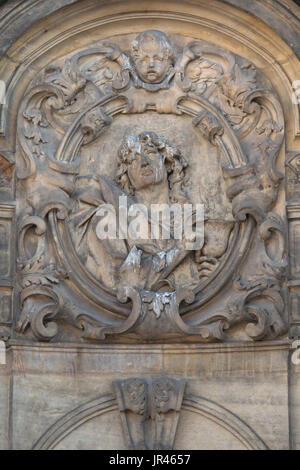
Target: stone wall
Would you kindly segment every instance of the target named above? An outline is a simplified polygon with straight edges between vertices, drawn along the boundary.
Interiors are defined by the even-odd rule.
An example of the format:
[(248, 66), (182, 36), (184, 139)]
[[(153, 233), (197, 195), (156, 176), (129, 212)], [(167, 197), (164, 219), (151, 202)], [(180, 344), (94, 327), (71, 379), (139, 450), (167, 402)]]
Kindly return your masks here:
[[(7, 1), (0, 9), (0, 78), (6, 87), (5, 101), (0, 107), (0, 337), (6, 346), (6, 364), (0, 365), (0, 449), (299, 449), (300, 424), (298, 389), (297, 339), (299, 335), (299, 178), (300, 136), (297, 80), (300, 76), (299, 57), (299, 7), (291, 0), (265, 2), (227, 1), (152, 1), (151, 7), (144, 1), (59, 0), (55, 1)], [(175, 237), (175, 223), (168, 239), (138, 237), (137, 233), (106, 239), (100, 237), (101, 208), (106, 207), (119, 219), (126, 205), (129, 225), (135, 220), (130, 208), (139, 203), (148, 210), (152, 204), (174, 204), (182, 212), (186, 205), (204, 205), (203, 240)], [(148, 212), (142, 223), (150, 230), (153, 218)], [(193, 224), (197, 224), (199, 213), (193, 212)]]

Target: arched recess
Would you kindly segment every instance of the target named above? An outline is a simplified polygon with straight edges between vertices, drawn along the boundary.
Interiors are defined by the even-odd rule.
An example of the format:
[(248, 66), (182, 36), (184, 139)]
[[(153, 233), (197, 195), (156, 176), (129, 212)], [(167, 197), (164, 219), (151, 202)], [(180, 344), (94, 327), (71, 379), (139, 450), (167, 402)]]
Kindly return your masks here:
[(0, 75), (7, 85), (6, 104), (2, 106), (0, 151), (14, 152), (15, 142), (16, 117), (19, 103), (30, 80), (49, 62), (72, 51), (78, 45), (85, 48), (89, 43), (114, 35), (121, 24), (124, 32), (137, 32), (148, 27), (161, 29), (174, 34), (188, 28), (192, 36), (225, 48), (246, 58), (255, 64), (269, 79), (280, 98), (286, 121), (286, 142), (290, 150), (296, 149), (300, 139), (299, 107), (292, 102), (291, 97), (293, 93), (292, 84), (297, 78), (298, 59), (290, 46), (269, 26), (260, 19), (234, 6), (215, 0), (209, 3), (203, 0), (190, 2), (180, 2), (169, 0), (162, 2), (155, 0), (151, 3), (151, 12), (147, 1), (123, 1), (101, 2), (94, 0), (87, 0), (74, 3), (47, 15), (40, 19), (15, 41), (0, 60)]
[[(267, 450), (268, 448), (264, 442), (251, 427), (240, 418), (219, 404), (205, 398), (192, 395), (187, 395), (184, 399), (182, 404), (181, 413), (186, 411), (194, 413), (213, 423), (218, 427), (224, 429), (231, 435), (233, 440), (240, 444), (244, 448), (250, 450)], [(117, 402), (112, 393), (107, 395), (103, 395), (91, 401), (85, 403), (79, 406), (65, 415), (53, 424), (38, 440), (33, 446), (33, 450), (53, 450), (68, 436), (69, 436), (81, 426), (90, 421), (107, 413), (116, 412), (118, 409)], [(197, 417), (193, 421), (192, 432), (197, 426)], [(111, 442), (112, 448), (118, 448), (118, 442), (115, 443)], [(181, 422), (179, 418), (177, 433), (180, 431)], [(101, 429), (99, 429), (99, 443), (101, 440)], [(80, 440), (84, 440), (83, 434)]]
[(85, 403), (76, 408), (65, 415), (53, 424), (38, 440), (33, 447), (34, 450), (49, 450), (53, 448), (68, 435), (86, 422), (103, 414), (118, 410), (117, 409), (117, 403), (115, 397), (111, 394), (107, 395), (103, 395), (91, 401)]
[[(279, 95), (286, 123), (286, 141), (289, 149), (295, 148), (296, 139), (299, 134), (299, 124), (298, 107), (292, 104), (291, 98), (292, 90), (291, 83), (296, 78), (296, 68), (298, 61), (292, 49), (282, 40), (278, 34), (263, 22), (239, 8), (227, 4), (224, 10), (224, 3), (216, 0), (208, 4), (204, 1), (188, 2), (167, 1), (163, 3), (155, 0), (149, 9), (146, 1), (112, 2), (89, 0), (77, 2), (42, 18), (15, 41), (7, 51), (0, 64), (7, 86), (7, 105), (3, 107), (2, 120), (3, 138), (0, 142), (0, 150), (14, 160), (16, 126), (16, 116), (27, 86), (34, 76), (48, 64), (63, 56), (85, 47), (92, 43), (115, 35), (121, 27), (123, 34), (138, 32), (149, 27), (159, 29), (171, 34), (177, 34), (187, 30), (192, 38), (203, 40), (231, 51), (252, 62), (268, 78)], [(282, 158), (278, 162), (282, 167)]]
[(183, 410), (198, 414), (207, 419), (214, 422), (217, 426), (225, 429), (232, 435), (234, 443), (234, 437), (246, 450), (266, 450), (269, 448), (266, 444), (247, 423), (224, 407), (215, 402), (202, 397), (192, 395), (188, 395), (183, 402), (182, 410)]

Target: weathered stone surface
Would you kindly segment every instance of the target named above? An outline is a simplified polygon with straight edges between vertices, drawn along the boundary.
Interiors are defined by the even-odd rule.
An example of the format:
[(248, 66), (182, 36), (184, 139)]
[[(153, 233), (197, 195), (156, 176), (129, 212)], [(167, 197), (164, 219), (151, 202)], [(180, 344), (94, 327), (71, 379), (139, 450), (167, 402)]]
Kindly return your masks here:
[[(1, 109), (0, 166), (0, 339), (8, 346), (7, 365), (0, 365), (0, 448), (26, 449), (111, 448), (222, 448), (279, 449), (298, 448), (300, 431), (297, 364), (289, 365), (300, 334), (299, 193), (300, 124), (296, 82), (299, 78), (299, 10), (292, 1), (246, 2), (237, 0), (204, 2), (195, 1), (139, 2), (58, 0), (54, 2), (10, 2), (0, 9), (1, 34), (0, 79), (6, 83), (6, 100)], [(180, 238), (177, 215), (189, 205), (194, 207), (189, 216), (194, 228), (202, 217), (195, 205), (204, 205), (203, 234), (191, 239), (185, 226)], [(154, 223), (153, 203), (173, 207), (173, 216)], [(105, 216), (117, 216), (116, 237), (102, 238)], [(170, 228), (170, 236), (160, 237), (153, 227), (163, 232)], [(143, 206), (139, 221), (132, 210)], [(127, 211), (129, 228), (122, 223)]]
[[(182, 341), (232, 340), (231, 328), (241, 324), (240, 335), (257, 340), (283, 336), (287, 329), (281, 283), (285, 277), (286, 259), (283, 219), (274, 210), (282, 175), (275, 167), (284, 134), (283, 111), (271, 86), (251, 63), (213, 45), (177, 35), (171, 39), (160, 30), (146, 30), (135, 37), (120, 35), (119, 40), (108, 38), (44, 68), (29, 86), (19, 111), (18, 124), (19, 157), (17, 175), (19, 238), (18, 278), (21, 288), (20, 301), (22, 309), (17, 325), (17, 333), (27, 336), (29, 328), (39, 341), (68, 337), (63, 325), (70, 323), (81, 331), (84, 339), (102, 341), (122, 337), (124, 341), (175, 340), (182, 336)], [(204, 240), (192, 242), (187, 232), (177, 234), (178, 220), (165, 219), (153, 226), (152, 204), (175, 207), (182, 219), (182, 207), (204, 205)], [(110, 238), (99, 226), (108, 206), (114, 224)], [(74, 305), (73, 297), (79, 289), (83, 304), (83, 311)], [(217, 293), (222, 297), (221, 311), (212, 300)], [(146, 213), (137, 221), (137, 209), (142, 203)], [(172, 226), (168, 236), (159, 234), (168, 224)], [(193, 225), (198, 223), (198, 211), (192, 210)], [(230, 300), (222, 293), (227, 282)], [(123, 315), (125, 319), (116, 323), (116, 315)], [(91, 301), (99, 305), (95, 310), (89, 306)]]
[[(119, 408), (112, 382), (130, 379), (134, 368), (136, 376), (148, 381), (154, 377), (168, 376), (180, 380), (187, 380), (179, 417), (174, 448), (207, 448), (207, 433), (203, 433), (203, 428), (208, 422), (218, 437), (209, 443), (210, 448), (240, 447), (242, 441), (242, 448), (288, 448), (288, 398), (287, 391), (288, 343), (276, 342), (265, 345), (178, 345), (84, 346), (79, 347), (58, 345), (20, 346), (11, 346), (13, 355), (13, 385), (15, 406), (13, 416), (14, 448), (98, 448), (123, 449), (125, 444), (122, 429)], [(28, 423), (32, 423), (32, 433), (25, 433)], [(190, 436), (198, 429), (197, 441)], [(84, 424), (93, 416), (90, 424)], [(111, 419), (111, 428), (106, 427)], [(94, 435), (97, 427), (97, 441)], [(226, 432), (222, 431), (225, 425)]]
[(10, 364), (9, 362), (5, 365), (0, 363), (0, 414), (1, 418), (0, 435), (0, 450), (7, 450), (10, 446), (10, 439), (9, 435), (10, 429), (10, 398), (11, 376), (11, 371)]

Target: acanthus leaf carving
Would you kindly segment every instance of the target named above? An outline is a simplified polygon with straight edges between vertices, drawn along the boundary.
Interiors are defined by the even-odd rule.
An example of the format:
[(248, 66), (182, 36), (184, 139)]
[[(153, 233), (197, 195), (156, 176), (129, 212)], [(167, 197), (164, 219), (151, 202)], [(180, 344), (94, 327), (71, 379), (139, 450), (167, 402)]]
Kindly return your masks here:
[[(257, 277), (244, 282), (240, 279), (236, 280), (236, 284), (239, 290), (244, 292), (242, 296), (238, 295), (232, 300), (228, 306), (229, 312), (235, 316), (239, 315), (250, 322), (245, 327), (246, 334), (252, 339), (259, 340), (266, 337), (275, 338), (285, 333), (287, 328), (282, 316), (284, 305), (277, 280), (273, 278), (261, 278)], [(255, 298), (262, 298), (268, 302), (263, 305), (255, 303)]]
[[(238, 321), (249, 321), (245, 328), (246, 333), (252, 340), (260, 340), (267, 337), (271, 338), (275, 338), (284, 334), (287, 330), (286, 322), (283, 317), (284, 309), (284, 302), (281, 293), (281, 287), (280, 282), (284, 278), (287, 266), (284, 223), (279, 215), (274, 213), (268, 213), (258, 229), (258, 239), (262, 241), (263, 247), (261, 252), (260, 267), (255, 274), (245, 280), (239, 274), (233, 282), (236, 293), (228, 303), (227, 307), (229, 326)], [(268, 245), (272, 237), (278, 237), (278, 241), (275, 254), (270, 252)]]
[(239, 220), (245, 220), (246, 215), (251, 215), (259, 222), (263, 221), (266, 214), (272, 207), (276, 200), (280, 182), (284, 176), (278, 172), (274, 166), (274, 153), (266, 150), (257, 153), (255, 160), (242, 167), (233, 169), (224, 168), (224, 175), (231, 183), (227, 190), (228, 197), (232, 202), (234, 216)]
[[(16, 328), (17, 331), (23, 333), (30, 326), (36, 338), (43, 341), (47, 341), (56, 336), (58, 329), (56, 324), (52, 321), (60, 310), (63, 304), (61, 297), (53, 288), (62, 279), (67, 277), (67, 273), (60, 267), (53, 264), (49, 264), (46, 235), (47, 225), (44, 218), (36, 216), (25, 216), (20, 222), (19, 228), (20, 232), (18, 241), (19, 247), (18, 271), (19, 283), (21, 289), (20, 299), (22, 310)], [(34, 227), (37, 240), (35, 251), (31, 255), (27, 253), (27, 232)]]
[(160, 377), (151, 379), (137, 378), (130, 378), (125, 380), (113, 382), (121, 416), (124, 436), (126, 445), (128, 449), (171, 449), (173, 448), (177, 425), (185, 388), (185, 381), (167, 377)]
[[(36, 226), (37, 248), (34, 257), (21, 256), (19, 266), (22, 275), (24, 324), (28, 327), (30, 306), (42, 299), (51, 306), (41, 306), (33, 330), (38, 338), (48, 340), (56, 328), (51, 327), (46, 334), (42, 327), (66, 308), (73, 325), (81, 329), (83, 339), (102, 341), (114, 336), (127, 335), (135, 340), (173, 340), (180, 337), (192, 338), (199, 341), (226, 340), (226, 332), (232, 326), (249, 319), (251, 325), (245, 328), (251, 338), (256, 340), (284, 333), (283, 308), (279, 286), (285, 274), (286, 259), (273, 257), (271, 246), (274, 234), (282, 233), (280, 217), (271, 212), (276, 201), (282, 176), (276, 168), (276, 159), (281, 147), (284, 131), (281, 107), (274, 93), (260, 84), (255, 66), (227, 52), (199, 41), (188, 43), (177, 55), (168, 37), (160, 31), (150, 30), (141, 33), (131, 44), (130, 53), (124, 51), (117, 43), (103, 41), (97, 46), (78, 52), (64, 62), (48, 66), (38, 75), (25, 97), (19, 118), (21, 163), (17, 172), (26, 192), (26, 216), (19, 222), (24, 244), (19, 250), (26, 252), (25, 233), (30, 227)], [(132, 240), (106, 241), (101, 245), (95, 234), (101, 206), (109, 204), (118, 212), (117, 203), (120, 197), (128, 196), (129, 203), (162, 200), (183, 206), (189, 201), (187, 180), (191, 169), (188, 155), (163, 136), (147, 130), (135, 135), (126, 130), (116, 158), (118, 168), (113, 181), (100, 174), (84, 174), (92, 160), (89, 150), (98, 139), (103, 137), (117, 115), (135, 116), (147, 112), (189, 118), (201, 137), (218, 152), (227, 199), (231, 204), (232, 216), (230, 220), (205, 220), (206, 237), (202, 247), (189, 253), (185, 240), (164, 245), (156, 240), (146, 244)], [(246, 261), (255, 232), (259, 234), (258, 251), (264, 253), (257, 286), (251, 287), (254, 278), (246, 275), (247, 294), (220, 312), (209, 312), (192, 322), (182, 314), (211, 299)], [(82, 313), (59, 295), (55, 288), (70, 274), (70, 283), (97, 305), (99, 315), (87, 312)], [(151, 198), (141, 199), (143, 192), (131, 181), (144, 185), (143, 166), (137, 154), (148, 163), (148, 178), (152, 186)], [(261, 307), (252, 301), (258, 296), (266, 298), (274, 307)], [(190, 277), (183, 282), (180, 270), (184, 263), (189, 266)], [(102, 314), (101, 307), (118, 316), (110, 322)], [(105, 263), (114, 269), (106, 284)], [(277, 280), (271, 286), (264, 287), (269, 278)], [(88, 162), (83, 164), (82, 153), (86, 150)], [(241, 247), (242, 255), (235, 256), (235, 247)], [(219, 230), (222, 240), (218, 241), (215, 234)], [(134, 163), (141, 168), (134, 173)]]
[(16, 327), (18, 332), (22, 333), (30, 326), (35, 337), (39, 340), (44, 341), (48, 341), (54, 338), (58, 331), (58, 327), (54, 320), (61, 308), (62, 301), (59, 295), (51, 288), (44, 286), (31, 286), (24, 289), (21, 294), (21, 299), (22, 311)]

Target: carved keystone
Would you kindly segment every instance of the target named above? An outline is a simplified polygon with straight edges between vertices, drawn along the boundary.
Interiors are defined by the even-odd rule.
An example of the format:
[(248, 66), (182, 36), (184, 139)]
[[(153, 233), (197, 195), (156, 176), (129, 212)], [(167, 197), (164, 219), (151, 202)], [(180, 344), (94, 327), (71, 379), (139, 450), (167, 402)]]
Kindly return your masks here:
[(126, 446), (130, 449), (172, 449), (174, 442), (181, 407), (186, 383), (184, 380), (178, 380), (167, 377), (160, 378), (131, 378), (113, 383), (115, 388), (118, 403), (121, 416), (122, 424)]

